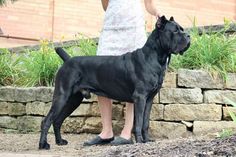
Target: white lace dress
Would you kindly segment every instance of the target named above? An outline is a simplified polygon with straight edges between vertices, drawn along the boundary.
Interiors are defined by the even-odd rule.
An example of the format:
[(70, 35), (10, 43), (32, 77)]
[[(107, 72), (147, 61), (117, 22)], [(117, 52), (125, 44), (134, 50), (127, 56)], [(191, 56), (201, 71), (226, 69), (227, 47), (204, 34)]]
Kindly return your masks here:
[(104, 24), (99, 40), (97, 52), (97, 55), (121, 55), (125, 53), (130, 52), (142, 47), (145, 43), (147, 39), (145, 29), (145, 24), (143, 12), (140, 0), (110, 0), (106, 11), (104, 20)]

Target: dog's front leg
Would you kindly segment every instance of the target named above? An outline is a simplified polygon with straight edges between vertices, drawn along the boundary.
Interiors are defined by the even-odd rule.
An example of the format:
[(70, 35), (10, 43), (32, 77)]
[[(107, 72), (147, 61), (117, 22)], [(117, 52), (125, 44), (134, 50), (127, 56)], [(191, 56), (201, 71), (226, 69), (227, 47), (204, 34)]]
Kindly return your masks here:
[(138, 95), (136, 95), (134, 99), (134, 116), (135, 116), (134, 118), (135, 122), (134, 126), (135, 134), (135, 138), (137, 143), (142, 143), (143, 141), (142, 133), (143, 121), (144, 111), (146, 103), (146, 97), (144, 95), (140, 94)]
[(156, 93), (157, 92), (153, 93), (148, 97), (144, 112), (143, 120), (143, 124), (142, 131), (143, 142), (147, 142), (152, 141), (149, 138), (149, 132), (148, 134), (149, 126), (150, 118), (150, 114), (152, 106), (153, 100), (156, 94)]

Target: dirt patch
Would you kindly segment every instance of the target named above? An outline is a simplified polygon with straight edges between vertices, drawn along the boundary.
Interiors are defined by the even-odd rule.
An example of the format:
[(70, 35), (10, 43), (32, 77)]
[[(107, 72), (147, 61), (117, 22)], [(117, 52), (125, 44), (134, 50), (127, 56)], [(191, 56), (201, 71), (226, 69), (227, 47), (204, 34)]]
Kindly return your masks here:
[(62, 136), (68, 140), (69, 144), (65, 146), (59, 146), (55, 145), (54, 139), (54, 135), (49, 135), (48, 140), (51, 145), (51, 150), (38, 150), (38, 146), (39, 134), (0, 134), (0, 153), (5, 153), (7, 152), (25, 154), (55, 155), (66, 156), (81, 156), (116, 157), (144, 157), (168, 156), (166, 157), (175, 156), (194, 156), (198, 157), (219, 156), (236, 156), (236, 135), (228, 138), (222, 139), (219, 138), (215, 139), (197, 138), (199, 139), (191, 138), (186, 139), (164, 140), (157, 140), (157, 141), (144, 144), (139, 144), (119, 146), (101, 146), (83, 147), (83, 142), (93, 137), (95, 135), (81, 134), (76, 135), (68, 134)]

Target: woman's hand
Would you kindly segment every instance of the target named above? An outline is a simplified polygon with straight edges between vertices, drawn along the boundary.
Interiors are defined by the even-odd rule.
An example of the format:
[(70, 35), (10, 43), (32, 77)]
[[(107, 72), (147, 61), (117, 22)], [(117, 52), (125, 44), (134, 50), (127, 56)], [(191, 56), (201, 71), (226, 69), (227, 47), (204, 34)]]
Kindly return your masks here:
[(154, 3), (154, 0), (144, 0), (145, 7), (146, 9), (150, 14), (154, 16), (158, 19), (160, 16), (161, 18), (161, 14), (158, 10)]

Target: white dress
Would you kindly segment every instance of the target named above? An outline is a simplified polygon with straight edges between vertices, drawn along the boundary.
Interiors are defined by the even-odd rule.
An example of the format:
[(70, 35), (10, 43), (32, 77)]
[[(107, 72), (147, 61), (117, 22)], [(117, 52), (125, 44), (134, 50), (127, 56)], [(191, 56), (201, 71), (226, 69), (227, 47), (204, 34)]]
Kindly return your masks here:
[(145, 24), (143, 12), (140, 0), (109, 0), (107, 9), (105, 13), (103, 29), (99, 38), (97, 53), (97, 55), (121, 55), (128, 52), (131, 52), (139, 48), (143, 47), (147, 39), (145, 29)]

